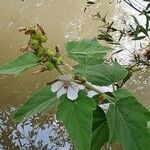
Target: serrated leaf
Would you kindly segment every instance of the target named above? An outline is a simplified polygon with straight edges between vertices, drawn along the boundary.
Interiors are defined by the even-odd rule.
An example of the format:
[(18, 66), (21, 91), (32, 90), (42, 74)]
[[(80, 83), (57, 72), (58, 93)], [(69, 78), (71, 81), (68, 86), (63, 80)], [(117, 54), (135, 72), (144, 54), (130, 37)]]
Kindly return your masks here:
[(27, 119), (33, 115), (37, 113), (44, 112), (53, 108), (58, 105), (59, 101), (57, 98), (55, 93), (51, 92), (51, 90), (50, 86), (47, 86), (41, 89), (27, 100), (15, 113), (14, 116), (14, 120), (15, 118), (16, 122), (20, 122), (26, 119)]
[(38, 65), (38, 58), (32, 53), (27, 53), (25, 54), (24, 54), (20, 56), (14, 60), (6, 64), (0, 66), (0, 74), (13, 74), (18, 75), (23, 71), (27, 69), (35, 66)]
[(91, 146), (91, 150), (101, 150), (102, 146), (104, 146), (105, 143), (108, 142), (109, 136), (109, 131), (107, 121), (105, 115), (105, 114), (101, 108), (100, 107), (96, 107), (98, 108), (94, 111), (93, 116), (93, 130), (92, 139)]
[(63, 121), (64, 124), (75, 146), (78, 150), (89, 150), (90, 148), (91, 139), (92, 135), (92, 127), (93, 115), (93, 111), (95, 108), (95, 103), (91, 99), (87, 97), (86, 93), (82, 92), (80, 92), (78, 98), (74, 101), (68, 100), (66, 96), (61, 97), (60, 100), (61, 101), (58, 107), (57, 111), (57, 115), (56, 115), (58, 120)]
[[(110, 134), (110, 135), (109, 139), (110, 143), (116, 142), (117, 143), (121, 143), (123, 146), (124, 150), (147, 150), (148, 147), (150, 147), (150, 135), (148, 132), (147, 123), (150, 119), (150, 112), (143, 107), (137, 100), (134, 96), (129, 95), (128, 97), (121, 98), (117, 97), (119, 98), (115, 104), (111, 104), (109, 110), (107, 114), (107, 118)], [(127, 92), (126, 90), (124, 94), (128, 93)]]
[(74, 67), (75, 71), (75, 73), (84, 77), (88, 80), (87, 81), (91, 82), (93, 84), (101, 86), (106, 86), (117, 82), (123, 79), (127, 76), (128, 73), (127, 70), (120, 65), (116, 62), (112, 63), (114, 64), (101, 64), (90, 66), (85, 66), (84, 64), (80, 64)]
[(103, 58), (107, 53), (107, 52), (111, 50), (111, 48), (103, 46), (99, 44), (96, 38), (92, 39), (86, 39), (79, 41), (72, 41), (67, 43), (66, 49), (68, 53), (69, 57), (70, 57), (77, 61), (77, 62), (85, 64), (85, 63), (89, 65), (98, 64), (103, 62)]

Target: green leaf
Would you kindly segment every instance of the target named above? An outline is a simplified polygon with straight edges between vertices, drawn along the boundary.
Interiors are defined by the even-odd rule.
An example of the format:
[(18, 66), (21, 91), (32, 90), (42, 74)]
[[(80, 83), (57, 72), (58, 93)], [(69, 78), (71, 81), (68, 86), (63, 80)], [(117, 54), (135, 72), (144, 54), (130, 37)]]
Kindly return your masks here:
[(117, 89), (117, 91), (115, 91), (114, 96), (119, 99), (123, 99), (131, 97), (133, 97), (131, 98), (136, 97), (127, 90), (122, 88), (121, 89)]
[[(127, 94), (130, 96), (122, 98), (124, 96), (120, 96), (123, 94), (123, 90), (121, 95), (117, 97), (118, 99), (115, 104), (111, 104), (109, 110), (107, 114), (107, 118), (110, 134), (109, 141), (110, 143), (117, 142), (121, 143), (123, 146), (124, 150), (147, 150), (148, 147), (150, 147), (150, 135), (148, 132), (147, 123), (150, 119), (150, 112), (143, 107), (137, 100), (134, 96), (131, 96), (131, 94)], [(124, 94), (128, 93), (130, 93), (124, 90), (124, 91)]]
[(148, 121), (147, 123), (147, 127), (150, 135), (150, 121)]
[(91, 139), (92, 135), (92, 127), (93, 115), (93, 111), (95, 108), (95, 103), (91, 99), (87, 97), (86, 93), (80, 91), (79, 96), (75, 101), (68, 100), (66, 96), (61, 97), (60, 100), (61, 101), (58, 107), (57, 111), (57, 115), (56, 115), (58, 120), (63, 121), (64, 124), (73, 142), (78, 150), (89, 150), (90, 148)]
[(29, 118), (31, 116), (37, 113), (44, 112), (53, 108), (58, 105), (59, 101), (56, 96), (56, 94), (51, 92), (50, 86), (47, 86), (41, 89), (27, 100), (15, 113), (14, 115), (14, 119), (18, 122), (20, 122), (24, 120)]
[(100, 40), (104, 40), (108, 42), (113, 43), (114, 42), (113, 38), (109, 33), (105, 32), (102, 32), (101, 30), (101, 34), (99, 34), (97, 38)]
[(135, 23), (138, 25), (140, 25), (138, 19), (134, 16), (132, 15), (133, 18)]
[(108, 142), (109, 136), (109, 131), (107, 121), (105, 115), (105, 114), (101, 108), (100, 107), (96, 107), (98, 108), (94, 111), (93, 116), (93, 133), (91, 145), (91, 150), (101, 150), (101, 147), (105, 145), (104, 144)]
[(86, 64), (85, 63), (89, 65), (98, 64), (103, 62), (103, 58), (107, 53), (107, 52), (111, 50), (111, 48), (103, 46), (99, 44), (96, 38), (92, 38), (94, 39), (86, 39), (79, 41), (72, 41), (68, 43), (67, 44), (66, 48), (69, 56), (70, 57), (80, 63)]
[(75, 71), (75, 73), (82, 76), (86, 78), (87, 80), (88, 81), (96, 85), (105, 86), (115, 83), (123, 79), (127, 76), (128, 73), (126, 69), (122, 67), (119, 63), (115, 62), (112, 64), (101, 64), (90, 66), (85, 66), (84, 64), (80, 64), (74, 67)]
[(140, 26), (140, 32), (143, 32), (146, 36), (150, 36), (148, 34), (148, 30), (146, 29), (142, 26)]
[(28, 53), (24, 54), (20, 56), (16, 59), (6, 64), (0, 66), (0, 74), (13, 74), (18, 75), (23, 71), (27, 69), (35, 66), (38, 65), (38, 60), (36, 56), (32, 53)]

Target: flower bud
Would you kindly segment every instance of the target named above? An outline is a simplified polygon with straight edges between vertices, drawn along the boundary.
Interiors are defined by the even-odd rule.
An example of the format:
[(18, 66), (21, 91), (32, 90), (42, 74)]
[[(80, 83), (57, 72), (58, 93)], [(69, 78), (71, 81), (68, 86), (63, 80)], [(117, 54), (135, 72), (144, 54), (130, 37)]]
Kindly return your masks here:
[(50, 62), (48, 62), (50, 61), (46, 62), (47, 71), (48, 69), (49, 71), (53, 69), (54, 67), (54, 65)]
[(57, 63), (56, 61), (57, 65), (59, 65), (63, 64), (63, 60), (62, 57), (58, 57), (57, 59)]
[(32, 37), (29, 41), (29, 44), (32, 46), (30, 47), (36, 50), (39, 48), (39, 41), (36, 39), (32, 39)]
[(46, 52), (48, 55), (48, 56), (52, 57), (56, 54), (51, 50), (53, 49), (47, 48)]
[(49, 38), (45, 35), (43, 36), (42, 34), (39, 38), (40, 42), (42, 43), (46, 43), (48, 39)]
[(37, 52), (37, 56), (42, 56), (44, 53), (44, 48), (41, 46), (40, 45)]

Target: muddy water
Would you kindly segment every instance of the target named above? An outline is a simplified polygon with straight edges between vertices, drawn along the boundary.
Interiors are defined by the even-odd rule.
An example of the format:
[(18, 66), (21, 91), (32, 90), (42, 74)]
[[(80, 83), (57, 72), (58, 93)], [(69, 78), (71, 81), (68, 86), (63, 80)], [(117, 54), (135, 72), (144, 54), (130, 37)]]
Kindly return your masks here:
[[(4, 63), (11, 59), (13, 59), (20, 54), (18, 50), (26, 43), (27, 39), (25, 36), (17, 31), (17, 27), (23, 26), (34, 25), (38, 23), (42, 25), (47, 33), (49, 37), (49, 41), (48, 45), (53, 48), (56, 44), (64, 53), (64, 43), (72, 39), (76, 39), (87, 38), (92, 37), (97, 35), (97, 26), (99, 25), (91, 20), (91, 16), (101, 9), (102, 13), (106, 13), (112, 10), (111, 16), (113, 14), (113, 10), (112, 5), (105, 7), (109, 2), (102, 3), (103, 8), (98, 5), (89, 9), (84, 13), (83, 11), (85, 7), (85, 0), (50, 0), (26, 0), (23, 2), (20, 0), (6, 0), (0, 3), (0, 52), (1, 52), (0, 59), (0, 64)], [(25, 73), (15, 79), (13, 76), (0, 76), (0, 100), (1, 106), (19, 105), (34, 91), (44, 84), (46, 80), (51, 81), (55, 75), (56, 77), (56, 72), (54, 71), (50, 73), (44, 73), (38, 76), (31, 76), (32, 71), (26, 71)]]
[[(49, 37), (48, 45), (53, 48), (56, 44), (62, 51), (64, 54), (64, 43), (72, 39), (76, 40), (84, 38), (95, 37), (98, 33), (97, 28), (100, 22), (92, 21), (91, 16), (95, 14), (98, 10), (104, 14), (109, 13), (109, 17), (117, 18), (119, 10), (116, 6), (112, 5), (108, 5), (108, 0), (98, 4), (94, 7), (89, 8), (85, 14), (83, 11), (85, 7), (85, 0), (30, 0), (26, 0), (23, 2), (20, 0), (6, 0), (0, 3), (0, 53), (1, 51), (0, 60), (0, 64), (4, 63), (11, 59), (14, 59), (15, 57), (20, 55), (19, 48), (26, 44), (27, 38), (22, 34), (17, 31), (17, 27), (23, 26), (34, 25), (38, 23), (42, 25), (47, 33)], [(43, 85), (47, 81), (51, 81), (57, 74), (54, 70), (50, 73), (44, 73), (37, 76), (35, 75), (31, 75), (33, 70), (30, 70), (18, 77), (8, 76), (4, 76), (0, 75), (0, 107), (7, 110), (13, 106), (18, 106), (22, 104), (25, 100), (28, 97), (37, 89)], [(23, 143), (28, 143), (28, 146), (34, 148), (30, 141), (32, 141), (32, 134), (37, 138), (36, 133), (32, 133), (33, 126), (38, 124), (38, 116), (28, 122), (24, 125), (17, 127), (10, 121), (6, 122), (5, 120), (6, 116), (11, 120), (10, 115), (13, 110), (7, 112), (0, 113), (1, 118), (0, 122), (4, 122), (8, 130), (3, 132), (3, 136), (0, 137), (2, 140), (4, 138), (3, 145), (9, 145), (11, 150), (14, 145), (12, 143), (12, 139), (8, 139), (8, 135), (11, 135), (13, 127), (18, 133), (23, 132), (18, 130), (26, 130), (25, 132), (29, 131), (26, 136), (30, 138), (23, 137)], [(57, 133), (60, 128), (60, 126), (52, 121), (50, 123), (44, 119), (37, 129), (33, 131), (40, 130), (39, 136), (43, 135), (45, 136), (51, 133), (51, 138), (57, 135), (52, 141), (51, 146), (55, 145), (49, 149), (58, 149), (57, 146), (62, 148), (58, 148), (66, 150), (68, 149), (69, 144), (68, 140), (64, 131), (60, 131), (59, 134)], [(149, 77), (150, 73), (147, 71), (142, 71), (133, 77), (132, 81), (128, 83), (127, 87), (133, 91), (142, 101), (146, 106), (150, 106), (150, 102), (149, 99), (150, 95), (149, 91), (150, 87), (150, 79)], [(48, 122), (51, 126), (53, 123), (53, 128), (47, 127)], [(45, 131), (42, 130), (44, 125), (46, 129)], [(64, 134), (65, 136), (59, 135), (60, 133)], [(64, 140), (60, 137), (65, 137)]]

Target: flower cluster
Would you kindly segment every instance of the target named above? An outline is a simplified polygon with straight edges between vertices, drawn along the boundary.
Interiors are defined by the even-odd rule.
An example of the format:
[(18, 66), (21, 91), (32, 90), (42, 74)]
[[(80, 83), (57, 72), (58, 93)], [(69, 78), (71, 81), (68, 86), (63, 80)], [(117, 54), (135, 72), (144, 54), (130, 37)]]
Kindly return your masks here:
[[(52, 83), (51, 90), (52, 92), (56, 92), (57, 94), (57, 98), (60, 98), (62, 95), (67, 94), (67, 98), (71, 100), (76, 100), (78, 98), (78, 94), (79, 90), (83, 90), (85, 87), (84, 85), (80, 84), (78, 84), (72, 81), (72, 75), (62, 75), (64, 76), (60, 76), (57, 81), (53, 84)], [(108, 86), (103, 86), (99, 87), (101, 86), (92, 85), (92, 84), (88, 82), (88, 84), (89, 84), (95, 88), (96, 89), (103, 93), (108, 92), (113, 92), (113, 88), (112, 85)], [(108, 103), (104, 104), (100, 104), (99, 107), (101, 107), (104, 111), (106, 113), (108, 109), (110, 104)], [(98, 92), (93, 91), (88, 91), (87, 96), (91, 98), (99, 93), (96, 93)]]

